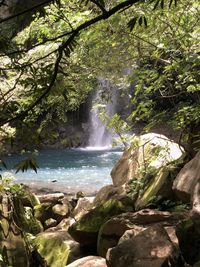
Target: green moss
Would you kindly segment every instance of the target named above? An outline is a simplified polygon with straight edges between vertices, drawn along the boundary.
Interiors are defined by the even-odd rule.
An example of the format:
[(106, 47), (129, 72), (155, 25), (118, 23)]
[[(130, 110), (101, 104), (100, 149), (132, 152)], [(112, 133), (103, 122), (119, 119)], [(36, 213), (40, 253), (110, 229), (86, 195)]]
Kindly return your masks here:
[(36, 195), (31, 192), (30, 191), (27, 187), (26, 189), (26, 186), (24, 186), (21, 191), (20, 194), (21, 199), (24, 206), (31, 206), (33, 208), (35, 206), (40, 204), (40, 202)]
[(50, 237), (42, 235), (38, 235), (34, 241), (34, 243), (37, 249), (40, 254), (45, 260), (46, 261), (48, 266), (51, 267), (62, 267), (66, 266), (68, 258), (69, 252), (69, 248), (60, 238), (56, 237)]
[(97, 232), (103, 223), (113, 216), (123, 212), (123, 206), (121, 202), (117, 200), (113, 199), (110, 200), (98, 206), (94, 209), (89, 212), (82, 217), (81, 218), (76, 225), (76, 230), (81, 231), (93, 232)]
[(31, 208), (27, 207), (25, 207), (25, 223), (24, 227), (23, 227), (26, 232), (31, 233), (34, 235), (35, 235), (43, 231), (43, 227), (40, 221), (36, 219), (33, 215), (33, 210)]
[(167, 178), (169, 174), (169, 171), (165, 168), (161, 168), (154, 177), (149, 183), (141, 197), (140, 196), (136, 202), (135, 207), (137, 211), (139, 209), (146, 206), (152, 198), (152, 197), (157, 195), (158, 192), (165, 183)]
[(36, 205), (34, 208), (34, 214), (35, 218), (41, 221), (42, 222), (43, 222), (52, 217), (52, 204), (50, 203), (43, 203), (39, 205)]
[(32, 208), (28, 207), (24, 208), (21, 201), (19, 197), (14, 197), (13, 201), (14, 205), (14, 218), (17, 225), (17, 226), (25, 232), (31, 233), (33, 234), (37, 234), (43, 230), (43, 228), (40, 222), (33, 216), (33, 212)]

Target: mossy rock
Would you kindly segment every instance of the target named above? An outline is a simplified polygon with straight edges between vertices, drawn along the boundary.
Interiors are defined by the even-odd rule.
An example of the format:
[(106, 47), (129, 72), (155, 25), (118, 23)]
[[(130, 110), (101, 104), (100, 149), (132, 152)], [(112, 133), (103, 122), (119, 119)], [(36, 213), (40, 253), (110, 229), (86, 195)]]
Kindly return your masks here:
[(43, 227), (40, 221), (36, 219), (33, 215), (33, 211), (32, 208), (28, 207), (25, 207), (25, 222), (26, 220), (24, 227), (26, 231), (26, 232), (33, 233), (31, 234), (35, 235), (43, 231)]
[(24, 206), (28, 206), (34, 208), (34, 206), (39, 205), (40, 203), (40, 202), (38, 198), (35, 194), (31, 192), (29, 188), (27, 186), (23, 186), (21, 191), (20, 192), (20, 196), (22, 203)]
[(35, 235), (36, 234), (37, 234), (44, 230), (43, 229), (42, 224), (33, 216), (33, 212), (32, 208), (23, 206), (20, 198), (19, 197), (15, 197), (13, 198), (14, 210), (14, 218), (17, 225), (21, 229), (25, 232), (31, 233)]
[[(150, 180), (145, 188), (143, 193), (138, 198), (135, 204), (135, 209), (138, 210), (143, 208), (147, 206), (147, 204), (151, 201), (153, 197), (157, 196), (168, 197), (171, 195), (172, 195), (172, 181), (169, 176), (169, 170), (165, 167), (163, 167), (158, 170)], [(165, 190), (162, 189), (164, 188)], [(162, 193), (163, 191), (163, 195)]]
[(124, 212), (124, 207), (123, 205), (120, 201), (113, 199), (110, 200), (98, 206), (81, 217), (79, 221), (75, 222), (72, 226), (70, 226), (68, 230), (71, 236), (78, 242), (82, 245), (89, 245), (96, 244), (97, 240), (98, 233), (101, 226), (103, 224), (109, 219), (113, 216), (121, 213)]
[(37, 220), (41, 221), (42, 224), (44, 224), (44, 223), (47, 219), (55, 217), (53, 216), (52, 207), (52, 203), (43, 203), (34, 207), (34, 216)]
[(48, 267), (62, 267), (66, 266), (69, 254), (69, 246), (62, 241), (63, 240), (58, 237), (54, 236), (49, 236), (41, 234), (39, 234), (34, 241), (34, 244), (38, 252), (41, 256), (46, 262)]

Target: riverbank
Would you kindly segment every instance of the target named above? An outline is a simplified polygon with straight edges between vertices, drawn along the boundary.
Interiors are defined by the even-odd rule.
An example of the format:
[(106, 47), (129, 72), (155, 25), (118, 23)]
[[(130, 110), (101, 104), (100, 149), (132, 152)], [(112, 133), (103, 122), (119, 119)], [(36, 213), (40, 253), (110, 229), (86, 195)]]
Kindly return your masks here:
[(37, 195), (49, 194), (56, 193), (62, 193), (67, 196), (75, 196), (77, 192), (83, 192), (84, 195), (89, 197), (94, 196), (95, 196), (98, 191), (98, 190), (94, 188), (90, 188), (70, 187), (64, 185), (56, 182), (28, 182), (22, 184), (27, 185), (31, 192)]

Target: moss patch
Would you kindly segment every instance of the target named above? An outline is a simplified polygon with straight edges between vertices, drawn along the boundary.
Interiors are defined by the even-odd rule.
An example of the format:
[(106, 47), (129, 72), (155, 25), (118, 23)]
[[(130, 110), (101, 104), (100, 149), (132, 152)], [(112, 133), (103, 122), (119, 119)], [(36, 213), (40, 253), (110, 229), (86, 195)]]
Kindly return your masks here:
[(110, 200), (98, 206), (86, 214), (82, 216), (80, 220), (72, 225), (68, 230), (71, 236), (78, 242), (79, 242), (84, 245), (88, 245), (91, 244), (96, 243), (97, 239), (98, 232), (102, 224), (103, 224), (109, 219), (113, 216), (121, 213), (124, 212), (124, 207), (120, 201), (113, 199)]
[(60, 238), (56, 237), (50, 237), (44, 236), (41, 234), (42, 235), (38, 235), (34, 241), (34, 245), (35, 244), (37, 249), (40, 254), (45, 260), (48, 266), (51, 267), (62, 267), (66, 266), (68, 258), (69, 252), (69, 248)]

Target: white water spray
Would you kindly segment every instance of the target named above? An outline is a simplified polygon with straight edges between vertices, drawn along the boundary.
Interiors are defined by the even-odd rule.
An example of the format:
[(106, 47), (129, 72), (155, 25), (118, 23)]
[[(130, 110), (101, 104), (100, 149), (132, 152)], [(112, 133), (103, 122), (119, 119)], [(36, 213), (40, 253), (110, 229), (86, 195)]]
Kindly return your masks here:
[[(89, 135), (88, 146), (91, 147), (97, 147), (101, 148), (106, 147), (111, 147), (114, 136), (113, 135), (106, 127), (107, 126), (103, 124), (98, 116), (98, 109), (96, 110), (91, 109), (90, 115), (89, 118)], [(103, 93), (104, 92), (109, 95), (108, 101), (103, 101), (105, 105), (105, 111), (107, 115), (111, 118), (115, 114), (116, 110), (117, 97), (116, 96), (116, 89), (111, 86), (110, 82), (105, 80), (101, 78), (99, 78), (99, 87), (103, 89)], [(99, 92), (99, 90), (97, 90), (93, 97), (93, 104), (96, 103), (100, 102), (102, 103), (102, 98)]]

